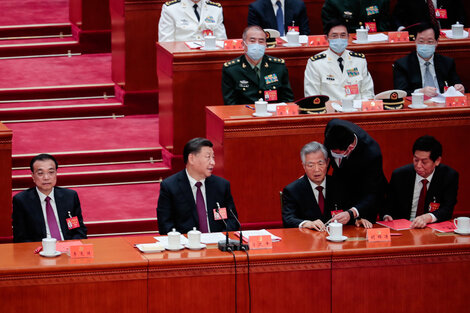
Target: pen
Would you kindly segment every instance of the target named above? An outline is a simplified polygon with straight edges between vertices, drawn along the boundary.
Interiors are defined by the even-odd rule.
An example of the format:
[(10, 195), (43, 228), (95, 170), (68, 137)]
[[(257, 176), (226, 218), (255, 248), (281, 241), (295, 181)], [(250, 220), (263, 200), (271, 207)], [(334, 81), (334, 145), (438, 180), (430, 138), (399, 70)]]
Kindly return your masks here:
[(255, 110), (255, 108), (249, 105), (246, 105), (244, 106), (250, 109)]

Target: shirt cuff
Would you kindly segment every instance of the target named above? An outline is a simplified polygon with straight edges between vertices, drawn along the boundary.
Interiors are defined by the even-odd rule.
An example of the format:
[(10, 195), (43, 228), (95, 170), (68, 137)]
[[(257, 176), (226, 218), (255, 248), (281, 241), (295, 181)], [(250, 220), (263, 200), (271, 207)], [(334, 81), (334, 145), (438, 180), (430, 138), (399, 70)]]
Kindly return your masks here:
[(391, 216), (387, 214), (383, 216), (383, 220), (385, 220), (386, 217), (391, 217)]
[(359, 214), (358, 210), (354, 207), (352, 207), (351, 210), (353, 210), (355, 213), (355, 218), (359, 218), (360, 215)]
[(303, 228), (303, 226), (307, 221), (308, 223), (308, 220), (304, 220), (304, 221), (300, 223), (298, 227), (301, 228)]
[(435, 214), (429, 213), (428, 213), (432, 218), (432, 222), (430, 223), (433, 223), (437, 221), (437, 218), (433, 215)]

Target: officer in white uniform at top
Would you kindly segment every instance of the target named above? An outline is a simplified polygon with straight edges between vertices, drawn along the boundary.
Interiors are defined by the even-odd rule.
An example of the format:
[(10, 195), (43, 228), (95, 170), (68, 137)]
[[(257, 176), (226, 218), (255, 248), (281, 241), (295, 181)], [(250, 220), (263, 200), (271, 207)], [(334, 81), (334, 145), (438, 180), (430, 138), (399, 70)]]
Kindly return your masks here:
[(221, 4), (206, 0), (173, 0), (167, 2), (163, 5), (158, 27), (158, 42), (173, 41), (181, 41), (204, 40), (203, 32), (207, 30), (212, 31), (217, 40), (223, 40), (227, 39), (225, 28), (223, 22), (223, 13)]
[(325, 32), (328, 38), (329, 44), (329, 49), (311, 57), (308, 61), (305, 72), (304, 81), (304, 91), (305, 97), (315, 95), (326, 95), (330, 97), (330, 100), (339, 100), (348, 99), (352, 100), (365, 99), (373, 99), (374, 95), (374, 90), (373, 81), (367, 67), (367, 63), (364, 54), (350, 51), (346, 49), (348, 42), (348, 32), (344, 22), (336, 20), (332, 20), (325, 25)]

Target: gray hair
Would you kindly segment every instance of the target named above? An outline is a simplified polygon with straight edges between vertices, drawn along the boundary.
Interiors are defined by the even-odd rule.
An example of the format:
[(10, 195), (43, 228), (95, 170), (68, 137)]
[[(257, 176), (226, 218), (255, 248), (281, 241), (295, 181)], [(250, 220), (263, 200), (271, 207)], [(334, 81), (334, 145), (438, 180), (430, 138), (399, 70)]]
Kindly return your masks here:
[(251, 26), (247, 26), (244, 30), (242, 36), (243, 41), (246, 41), (247, 32), (252, 29), (261, 31), (262, 32), (265, 34), (265, 38), (266, 37), (266, 33), (260, 26), (256, 25), (249, 25)]
[(324, 154), (325, 162), (328, 158), (328, 153), (324, 145), (318, 142), (314, 141), (311, 142), (304, 145), (300, 152), (300, 155), (302, 163), (305, 164), (305, 158), (307, 154), (315, 152), (320, 151)]

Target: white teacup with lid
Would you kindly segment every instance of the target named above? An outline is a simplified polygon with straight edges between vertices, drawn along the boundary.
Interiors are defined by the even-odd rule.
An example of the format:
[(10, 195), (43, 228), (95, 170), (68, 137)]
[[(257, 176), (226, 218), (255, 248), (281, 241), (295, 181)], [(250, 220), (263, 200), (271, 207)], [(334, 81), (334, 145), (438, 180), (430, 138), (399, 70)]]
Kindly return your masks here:
[(193, 230), (192, 230), (187, 233), (188, 239), (188, 246), (191, 250), (191, 248), (195, 249), (200, 248), (201, 244), (201, 232), (196, 229), (196, 227), (194, 227)]
[(463, 38), (464, 36), (464, 25), (459, 23), (457, 20), (456, 24), (453, 24), (452, 27), (452, 37), (455, 38)]
[(356, 34), (358, 43), (359, 42), (368, 42), (368, 29), (361, 26), (360, 28), (356, 29)]
[(181, 246), (180, 239), (181, 235), (179, 232), (178, 233), (174, 227), (172, 230), (172, 231), (167, 234), (168, 236), (168, 248), (171, 249), (179, 249)]
[(207, 50), (215, 50), (217, 49), (216, 42), (216, 37), (212, 35), (208, 35), (204, 37), (204, 49)]
[(56, 252), (56, 245), (57, 241), (56, 238), (43, 238), (42, 240), (43, 254), (49, 256), (54, 255)]
[(298, 31), (297, 31), (293, 28), (287, 32), (286, 37), (288, 42), (288, 46), (299, 46), (299, 35), (300, 35)]
[(267, 110), (267, 105), (268, 103), (261, 98), (259, 100), (255, 102), (255, 111), (257, 115), (265, 115), (268, 113)]
[(341, 240), (342, 238), (342, 230), (343, 224), (339, 223), (335, 220), (333, 222), (329, 223), (327, 227), (326, 228), (327, 233), (328, 233), (331, 240)]

